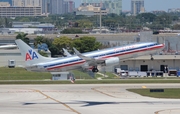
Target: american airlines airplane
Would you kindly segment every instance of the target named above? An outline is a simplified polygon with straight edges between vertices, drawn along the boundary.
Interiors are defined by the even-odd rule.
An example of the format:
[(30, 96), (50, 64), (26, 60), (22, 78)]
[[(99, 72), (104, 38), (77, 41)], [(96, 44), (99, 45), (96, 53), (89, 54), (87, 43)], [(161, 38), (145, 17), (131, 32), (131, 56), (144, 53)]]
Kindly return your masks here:
[(69, 55), (68, 57), (60, 58), (52, 58), (44, 57), (42, 56), (25, 43), (21, 40), (19, 39), (15, 41), (20, 50), (21, 54), (23, 57), (25, 61), (26, 65), (26, 69), (31, 71), (48, 72), (59, 72), (68, 71), (74, 69), (81, 69), (79, 68), (88, 69), (92, 69), (92, 72), (97, 72), (99, 71), (97, 67), (98, 65), (105, 66), (110, 66), (115, 65), (120, 63), (120, 61), (126, 60), (130, 58), (136, 57), (144, 55), (151, 55), (155, 53), (159, 52), (163, 49), (165, 45), (163, 44), (159, 44), (155, 42), (138, 43), (129, 45), (116, 47), (99, 50), (81, 54), (79, 51), (74, 48), (73, 48), (76, 54), (77, 55)]

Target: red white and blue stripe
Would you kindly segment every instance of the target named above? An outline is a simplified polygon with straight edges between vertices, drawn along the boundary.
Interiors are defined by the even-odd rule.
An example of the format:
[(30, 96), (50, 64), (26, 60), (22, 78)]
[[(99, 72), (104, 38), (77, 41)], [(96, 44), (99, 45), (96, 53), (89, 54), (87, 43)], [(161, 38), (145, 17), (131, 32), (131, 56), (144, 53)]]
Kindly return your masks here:
[[(125, 55), (134, 54), (141, 52), (144, 52), (149, 51), (162, 49), (164, 48), (164, 44), (158, 44), (154, 42), (149, 42), (151, 43), (141, 43), (130, 45), (117, 47), (106, 49), (95, 51), (90, 52), (82, 54), (82, 55), (93, 58), (98, 59), (105, 59), (113, 57), (120, 57)], [(77, 65), (81, 65), (86, 62), (86, 61), (82, 59), (75, 55), (73, 56), (72, 56), (55, 60), (53, 61), (42, 64), (45, 69), (49, 70), (58, 69), (71, 66)]]

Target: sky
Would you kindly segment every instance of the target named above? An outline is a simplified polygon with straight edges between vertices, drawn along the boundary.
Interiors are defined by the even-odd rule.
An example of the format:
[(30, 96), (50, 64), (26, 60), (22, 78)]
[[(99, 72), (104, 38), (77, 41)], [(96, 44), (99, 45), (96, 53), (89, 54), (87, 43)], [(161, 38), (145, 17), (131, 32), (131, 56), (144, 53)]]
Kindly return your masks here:
[[(180, 0), (144, 0), (145, 4), (145, 10), (148, 12), (156, 10), (161, 10), (168, 11), (168, 9), (173, 8), (180, 8)], [(122, 9), (123, 11), (127, 10), (130, 11), (131, 9), (131, 0), (122, 0)], [(74, 0), (76, 4), (76, 8), (77, 7), (80, 5), (81, 1), (82, 0)]]

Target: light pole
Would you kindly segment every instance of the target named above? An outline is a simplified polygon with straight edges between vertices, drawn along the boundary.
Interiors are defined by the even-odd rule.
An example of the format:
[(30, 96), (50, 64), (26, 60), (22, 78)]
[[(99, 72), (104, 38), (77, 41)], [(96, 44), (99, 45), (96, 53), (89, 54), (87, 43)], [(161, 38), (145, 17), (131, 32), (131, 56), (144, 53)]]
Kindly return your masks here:
[(100, 1), (100, 35), (102, 31), (102, 14), (101, 9), (102, 5), (101, 7), (102, 4), (102, 1)]
[(142, 29), (143, 31), (144, 23), (144, 17), (142, 17)]
[(165, 30), (166, 18), (164, 18), (164, 30)]

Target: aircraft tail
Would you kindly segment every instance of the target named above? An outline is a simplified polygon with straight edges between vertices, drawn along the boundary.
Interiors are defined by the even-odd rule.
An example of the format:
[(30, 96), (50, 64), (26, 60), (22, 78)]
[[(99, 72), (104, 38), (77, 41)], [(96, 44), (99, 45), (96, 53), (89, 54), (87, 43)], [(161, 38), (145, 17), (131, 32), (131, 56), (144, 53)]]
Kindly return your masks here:
[(44, 57), (42, 56), (28, 45), (20, 39), (19, 39), (15, 40), (15, 41), (20, 51), (23, 58), (23, 60), (25, 60), (27, 66), (31, 66), (37, 64), (37, 63), (41, 63), (53, 60), (53, 58)]

